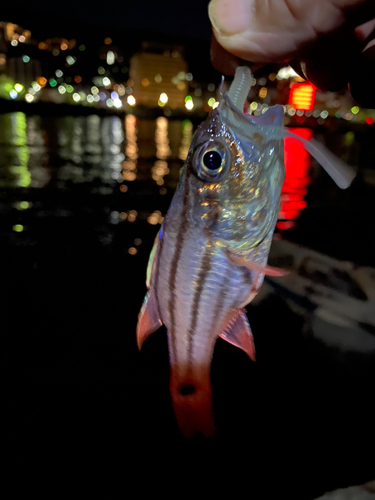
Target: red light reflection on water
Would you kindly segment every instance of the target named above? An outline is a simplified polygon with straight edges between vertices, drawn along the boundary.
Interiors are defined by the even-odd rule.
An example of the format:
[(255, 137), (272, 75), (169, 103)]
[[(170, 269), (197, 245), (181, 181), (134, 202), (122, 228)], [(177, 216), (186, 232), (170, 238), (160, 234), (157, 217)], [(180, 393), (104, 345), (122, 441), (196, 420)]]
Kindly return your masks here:
[[(286, 175), (281, 194), (281, 205), (279, 215), (279, 220), (276, 225), (280, 229), (289, 229), (295, 225), (294, 220), (298, 218), (302, 209), (307, 205), (304, 199), (307, 192), (306, 186), (310, 183), (309, 171), (311, 166), (311, 157), (305, 150), (300, 142), (296, 139), (288, 137), (284, 139), (284, 151)], [(295, 134), (307, 140), (312, 137), (312, 130), (307, 128), (290, 128), (289, 130)]]

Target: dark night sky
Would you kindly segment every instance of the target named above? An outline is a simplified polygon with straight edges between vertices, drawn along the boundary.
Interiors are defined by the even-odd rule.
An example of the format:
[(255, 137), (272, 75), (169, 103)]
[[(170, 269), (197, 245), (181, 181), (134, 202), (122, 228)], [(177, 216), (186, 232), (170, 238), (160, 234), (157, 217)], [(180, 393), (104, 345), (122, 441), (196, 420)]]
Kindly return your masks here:
[(131, 30), (157, 33), (162, 35), (179, 36), (208, 39), (211, 33), (207, 10), (208, 0), (191, 0), (184, 2), (176, 0), (126, 0), (114, 2), (106, 0), (100, 2), (91, 0), (61, 0), (57, 1), (45, 0), (38, 0), (34, 2), (30, 0), (18, 0), (14, 5), (0, 6), (0, 18), (8, 17), (10, 21), (14, 17), (25, 19), (29, 18), (42, 20), (51, 27), (55, 24), (69, 23), (69, 19), (82, 22), (96, 26), (119, 28), (126, 30)]
[(142, 41), (158, 41), (175, 44), (182, 44), (185, 48), (185, 55), (189, 65), (189, 70), (201, 80), (219, 80), (220, 76), (211, 65), (209, 54), (210, 49), (211, 29), (207, 11), (209, 0), (190, 0), (184, 3), (177, 0), (126, 0), (115, 2), (108, 0), (97, 1), (91, 0), (17, 0), (14, 4), (10, 3), (0, 7), (0, 20), (15, 22), (25, 29), (30, 29), (36, 39), (56, 37), (76, 38), (81, 43), (85, 43), (90, 51), (102, 44), (104, 37), (110, 36), (125, 54), (129, 55), (137, 51)]

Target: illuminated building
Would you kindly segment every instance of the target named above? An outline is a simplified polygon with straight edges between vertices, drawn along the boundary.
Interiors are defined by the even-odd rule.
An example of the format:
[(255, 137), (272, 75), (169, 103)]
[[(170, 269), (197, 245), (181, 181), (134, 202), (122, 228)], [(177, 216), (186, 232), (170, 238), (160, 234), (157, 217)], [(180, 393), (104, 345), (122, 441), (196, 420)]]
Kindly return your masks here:
[[(153, 44), (155, 45), (144, 45), (143, 51), (134, 55), (130, 61), (130, 76), (132, 83), (133, 94), (136, 100), (137, 104), (153, 107), (167, 105), (171, 108), (183, 108), (185, 105), (185, 99), (188, 87), (186, 82), (187, 64), (183, 57), (182, 51), (182, 47), (169, 47)], [(161, 94), (164, 97), (160, 100)]]

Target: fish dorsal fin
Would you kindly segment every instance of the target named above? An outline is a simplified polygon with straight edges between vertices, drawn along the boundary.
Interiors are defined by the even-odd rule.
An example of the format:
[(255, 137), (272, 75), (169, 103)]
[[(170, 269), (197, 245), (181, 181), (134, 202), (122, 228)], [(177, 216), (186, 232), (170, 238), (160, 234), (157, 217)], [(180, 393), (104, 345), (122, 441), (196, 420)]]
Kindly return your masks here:
[(231, 312), (227, 318), (223, 330), (219, 335), (222, 339), (235, 346), (241, 349), (254, 361), (256, 360), (255, 351), (255, 347), (253, 337), (247, 317), (244, 309), (240, 309)]

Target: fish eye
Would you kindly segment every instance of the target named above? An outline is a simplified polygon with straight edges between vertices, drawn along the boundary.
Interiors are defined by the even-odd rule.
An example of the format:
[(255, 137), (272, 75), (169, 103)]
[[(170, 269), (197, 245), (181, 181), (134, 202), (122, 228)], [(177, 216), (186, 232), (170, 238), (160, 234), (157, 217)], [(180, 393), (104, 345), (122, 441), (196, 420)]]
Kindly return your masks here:
[(204, 166), (210, 170), (211, 171), (216, 171), (221, 167), (222, 161), (222, 156), (219, 151), (215, 150), (212, 150), (205, 152), (202, 159)]
[(225, 175), (226, 171), (228, 153), (225, 146), (221, 143), (209, 141), (210, 142), (199, 145), (194, 152), (193, 163), (193, 167), (199, 179), (208, 182), (216, 182)]

